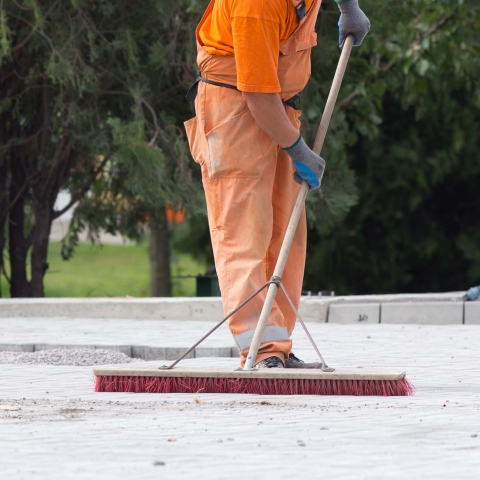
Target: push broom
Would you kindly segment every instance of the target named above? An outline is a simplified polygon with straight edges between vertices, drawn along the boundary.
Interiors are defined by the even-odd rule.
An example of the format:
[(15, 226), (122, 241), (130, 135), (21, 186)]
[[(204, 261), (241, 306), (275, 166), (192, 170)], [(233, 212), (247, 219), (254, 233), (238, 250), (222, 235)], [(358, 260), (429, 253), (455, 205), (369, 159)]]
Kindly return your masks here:
[[(95, 392), (177, 393), (231, 393), (281, 395), (358, 395), (403, 396), (413, 394), (413, 387), (406, 378), (404, 371), (396, 371), (372, 369), (335, 369), (328, 367), (283, 285), (281, 279), (308, 190), (307, 182), (303, 182), (294, 207), (272, 278), (227, 316), (171, 365), (162, 367), (138, 364), (132, 364), (95, 367), (94, 372), (96, 377)], [(255, 369), (254, 364), (278, 289), (283, 291), (321, 361), (321, 367), (317, 369)], [(224, 367), (176, 367), (176, 365), (234, 314), (268, 286), (267, 295), (243, 369), (234, 370)], [(349, 36), (345, 42), (313, 147), (315, 153), (320, 154), (354, 40), (353, 36)]]

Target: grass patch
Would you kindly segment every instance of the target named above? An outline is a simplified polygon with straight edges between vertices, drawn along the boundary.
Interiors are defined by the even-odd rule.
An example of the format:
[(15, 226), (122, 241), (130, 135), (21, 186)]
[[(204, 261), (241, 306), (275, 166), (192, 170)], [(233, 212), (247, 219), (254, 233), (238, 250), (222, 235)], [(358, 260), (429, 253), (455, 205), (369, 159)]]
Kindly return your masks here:
[[(150, 275), (148, 246), (144, 244), (138, 245), (92, 245), (88, 243), (82, 243), (76, 248), (73, 258), (65, 262), (60, 256), (60, 242), (51, 242), (49, 246), (48, 262), (49, 266), (44, 282), (46, 297), (119, 297), (123, 296), (142, 297), (150, 297)], [(172, 257), (172, 276), (187, 275), (196, 275), (205, 272), (207, 266), (184, 254), (179, 255), (174, 253)], [(173, 296), (195, 296), (195, 279), (173, 279)], [(4, 297), (9, 297), (9, 290), (7, 282), (2, 275), (2, 293)]]

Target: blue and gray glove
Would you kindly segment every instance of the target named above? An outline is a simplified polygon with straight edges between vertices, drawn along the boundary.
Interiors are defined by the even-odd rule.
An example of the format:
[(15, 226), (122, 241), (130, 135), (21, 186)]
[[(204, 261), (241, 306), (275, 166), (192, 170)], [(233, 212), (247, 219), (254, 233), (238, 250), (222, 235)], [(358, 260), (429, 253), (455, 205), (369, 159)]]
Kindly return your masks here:
[(294, 178), (297, 183), (301, 184), (304, 179), (309, 186), (309, 190), (312, 190), (320, 186), (326, 163), (323, 159), (311, 150), (300, 135), (299, 139), (291, 146), (283, 149), (292, 158), (295, 169)]
[(338, 23), (339, 31), (339, 47), (343, 48), (344, 41), (351, 33), (354, 37), (354, 46), (360, 45), (370, 29), (370, 21), (360, 8), (357, 0), (335, 0), (338, 5), (341, 15)]

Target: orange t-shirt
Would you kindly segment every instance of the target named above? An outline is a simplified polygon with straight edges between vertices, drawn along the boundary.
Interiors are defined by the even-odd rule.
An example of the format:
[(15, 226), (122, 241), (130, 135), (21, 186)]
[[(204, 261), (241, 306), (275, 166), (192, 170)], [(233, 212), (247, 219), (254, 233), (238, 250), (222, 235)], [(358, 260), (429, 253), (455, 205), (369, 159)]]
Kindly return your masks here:
[[(199, 43), (212, 55), (234, 55), (237, 69), (237, 88), (242, 91), (249, 92), (275, 93), (281, 91), (280, 85), (277, 73), (280, 44), (291, 36), (298, 26), (296, 11), (290, 0), (216, 0), (211, 12), (198, 27), (197, 32)], [(314, 0), (306, 0), (306, 9), (309, 9)]]

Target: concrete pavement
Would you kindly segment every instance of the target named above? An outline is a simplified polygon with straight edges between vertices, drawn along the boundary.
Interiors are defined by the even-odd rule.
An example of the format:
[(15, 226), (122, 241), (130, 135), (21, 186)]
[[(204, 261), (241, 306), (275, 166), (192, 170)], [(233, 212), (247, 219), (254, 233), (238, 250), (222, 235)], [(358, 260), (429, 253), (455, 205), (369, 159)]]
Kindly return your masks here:
[[(319, 479), (474, 479), (480, 470), (480, 370), (478, 364), (480, 337), (477, 326), (381, 325), (343, 325), (315, 324), (310, 327), (331, 366), (365, 366), (404, 367), (410, 380), (417, 388), (415, 396), (402, 398), (364, 397), (278, 397), (215, 395), (94, 394), (91, 369), (87, 367), (63, 367), (2, 365), (0, 369), (0, 404), (19, 407), (13, 411), (0, 411), (0, 473), (8, 479), (150, 479)], [(294, 333), (295, 353), (307, 359), (314, 359), (301, 331)], [(186, 360), (201, 365), (226, 364), (236, 367), (236, 359), (205, 359)]]

